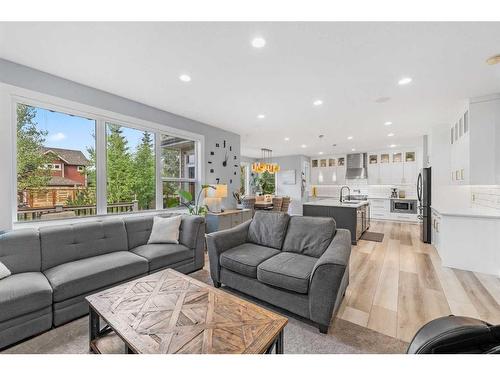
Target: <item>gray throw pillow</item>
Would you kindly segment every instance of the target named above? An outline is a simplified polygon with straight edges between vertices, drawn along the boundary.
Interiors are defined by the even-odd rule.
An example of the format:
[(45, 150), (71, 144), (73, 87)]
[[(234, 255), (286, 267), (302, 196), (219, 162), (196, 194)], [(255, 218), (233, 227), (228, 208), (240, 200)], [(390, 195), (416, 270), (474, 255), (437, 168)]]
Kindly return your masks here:
[(11, 275), (11, 271), (1, 262), (0, 263), (0, 280), (5, 278)]
[(336, 223), (333, 218), (321, 217), (293, 216), (290, 220), (285, 240), (283, 246), (283, 251), (298, 253), (309, 256), (319, 258), (327, 248), (331, 242), (336, 232)]
[(265, 246), (281, 250), (287, 229), (290, 216), (286, 213), (269, 211), (256, 211), (254, 216), (250, 224), (248, 234), (248, 241), (263, 246)]

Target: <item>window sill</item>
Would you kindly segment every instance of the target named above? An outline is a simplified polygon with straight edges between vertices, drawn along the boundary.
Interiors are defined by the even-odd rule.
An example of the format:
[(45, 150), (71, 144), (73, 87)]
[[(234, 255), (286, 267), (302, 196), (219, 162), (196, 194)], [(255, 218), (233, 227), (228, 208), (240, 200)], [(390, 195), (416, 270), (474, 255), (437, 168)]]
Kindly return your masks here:
[(89, 216), (72, 218), (56, 219), (41, 221), (36, 221), (14, 222), (13, 225), (13, 229), (39, 228), (41, 227), (57, 225), (65, 225), (86, 222), (110, 220), (117, 218), (123, 218), (132, 216), (141, 217), (154, 216), (160, 214), (170, 213), (175, 214), (188, 214), (188, 210), (185, 208), (176, 208), (174, 209), (152, 210), (117, 214), (113, 214)]

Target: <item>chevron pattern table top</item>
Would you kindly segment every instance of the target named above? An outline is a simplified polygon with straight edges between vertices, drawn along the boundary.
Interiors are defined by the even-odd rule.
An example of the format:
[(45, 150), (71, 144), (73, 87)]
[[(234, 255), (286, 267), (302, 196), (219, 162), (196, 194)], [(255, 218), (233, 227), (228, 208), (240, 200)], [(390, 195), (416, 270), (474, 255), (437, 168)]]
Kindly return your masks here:
[(219, 354), (242, 353), (265, 353), (274, 342), (287, 323), (287, 318), (180, 273), (170, 268), (97, 293), (86, 298), (92, 308), (126, 344), (130, 348), (137, 353), (185, 353), (194, 354), (198, 353)]

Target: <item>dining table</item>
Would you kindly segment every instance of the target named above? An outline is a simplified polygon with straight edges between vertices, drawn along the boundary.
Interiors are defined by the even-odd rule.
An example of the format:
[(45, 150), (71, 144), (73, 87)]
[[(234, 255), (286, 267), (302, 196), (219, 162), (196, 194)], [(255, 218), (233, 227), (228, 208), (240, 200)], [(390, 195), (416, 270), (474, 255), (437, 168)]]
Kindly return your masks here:
[(256, 201), (254, 205), (254, 209), (259, 210), (269, 210), (273, 208), (273, 203), (268, 201)]

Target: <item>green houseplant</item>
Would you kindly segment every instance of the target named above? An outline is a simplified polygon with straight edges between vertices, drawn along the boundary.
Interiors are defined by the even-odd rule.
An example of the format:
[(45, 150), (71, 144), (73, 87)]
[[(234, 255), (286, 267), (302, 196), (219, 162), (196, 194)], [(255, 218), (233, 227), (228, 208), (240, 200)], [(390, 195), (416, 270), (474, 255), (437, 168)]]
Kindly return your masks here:
[(203, 184), (197, 196), (196, 200), (194, 200), (192, 194), (188, 191), (182, 190), (178, 190), (177, 193), (184, 200), (180, 203), (186, 207), (187, 207), (190, 215), (194, 215), (205, 216), (208, 211), (207, 205), (201, 204), (201, 196), (203, 192), (207, 189), (215, 189), (215, 186), (210, 185), (206, 184)]

